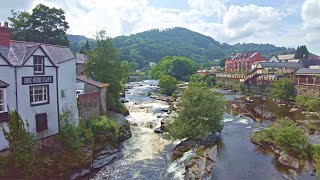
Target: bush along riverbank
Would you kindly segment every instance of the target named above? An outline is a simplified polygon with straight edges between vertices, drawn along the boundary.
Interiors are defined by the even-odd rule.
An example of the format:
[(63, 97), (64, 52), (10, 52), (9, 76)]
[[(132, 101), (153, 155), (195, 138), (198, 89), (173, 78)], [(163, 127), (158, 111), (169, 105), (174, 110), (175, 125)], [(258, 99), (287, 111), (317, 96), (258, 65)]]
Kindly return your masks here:
[(267, 128), (256, 132), (252, 135), (251, 140), (253, 143), (272, 151), (278, 155), (278, 162), (288, 167), (293, 168), (289, 171), (292, 172), (293, 176), (296, 176), (295, 170), (304, 169), (312, 174), (310, 175), (315, 175), (317, 168), (318, 176), (319, 178), (320, 162), (320, 151), (320, 147), (317, 145), (313, 145), (309, 143), (308, 137), (303, 130), (298, 127), (292, 120), (288, 119), (279, 119), (273, 123)]
[(10, 112), (8, 127), (9, 131), (5, 133), (10, 147), (9, 156), (0, 158), (0, 177), (6, 179), (37, 179), (38, 177), (60, 179), (75, 179), (89, 175), (105, 165), (122, 156), (119, 145), (123, 141), (131, 137), (130, 125), (122, 115), (115, 114), (115, 115), (93, 117), (86, 122), (82, 122), (78, 125), (74, 124), (72, 120), (72, 114), (66, 112), (60, 116), (61, 123), (59, 135), (38, 141), (32, 134), (28, 133), (21, 118), (17, 112)]

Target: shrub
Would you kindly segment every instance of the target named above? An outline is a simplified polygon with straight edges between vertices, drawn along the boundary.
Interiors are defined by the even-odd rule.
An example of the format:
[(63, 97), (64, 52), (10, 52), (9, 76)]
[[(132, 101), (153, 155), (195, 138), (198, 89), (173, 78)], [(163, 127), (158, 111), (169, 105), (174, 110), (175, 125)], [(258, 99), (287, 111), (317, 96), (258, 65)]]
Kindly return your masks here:
[(306, 109), (308, 111), (315, 111), (320, 109), (320, 101), (316, 99), (311, 98), (304, 96), (297, 96), (295, 99), (297, 105), (301, 107)]
[(87, 126), (87, 127), (92, 130), (90, 131), (94, 134), (92, 135), (96, 135), (102, 132), (110, 132), (110, 137), (113, 143), (116, 143), (119, 137), (119, 133), (120, 127), (117, 122), (116, 120), (110, 118), (109, 120), (106, 116), (96, 116), (98, 117), (93, 117), (89, 119)]
[(9, 130), (8, 132), (3, 126), (2, 128), (4, 135), (6, 139), (9, 143), (10, 151), (9, 158), (9, 162), (13, 163), (14, 166), (21, 169), (24, 173), (26, 176), (30, 176), (34, 169), (34, 166), (36, 162), (37, 145), (37, 141), (36, 138), (26, 131), (24, 124), (24, 123), (21, 118), (17, 111), (10, 112), (9, 110), (9, 120), (8, 124)]
[(291, 79), (285, 78), (283, 78), (276, 82), (272, 83), (272, 85), (269, 93), (269, 97), (276, 99), (288, 101), (294, 99), (295, 95), (295, 88), (293, 83)]
[(148, 91), (147, 96), (151, 96), (152, 94), (152, 92), (150, 91)]
[(81, 131), (80, 126), (77, 126), (73, 121), (72, 117), (73, 117), (71, 112), (69, 111), (67, 111), (60, 115), (61, 126), (60, 129), (60, 133), (58, 137), (58, 139), (62, 141), (64, 146), (67, 151), (74, 152), (78, 152), (81, 148), (83, 145), (83, 141), (81, 135)]
[(309, 142), (307, 137), (304, 133), (304, 131), (297, 127), (294, 122), (288, 119), (282, 119), (275, 122), (267, 128), (257, 132), (252, 136), (253, 141), (269, 145), (273, 145), (280, 150), (292, 155), (295, 156), (297, 155), (304, 156), (306, 155), (306, 151), (309, 144)]

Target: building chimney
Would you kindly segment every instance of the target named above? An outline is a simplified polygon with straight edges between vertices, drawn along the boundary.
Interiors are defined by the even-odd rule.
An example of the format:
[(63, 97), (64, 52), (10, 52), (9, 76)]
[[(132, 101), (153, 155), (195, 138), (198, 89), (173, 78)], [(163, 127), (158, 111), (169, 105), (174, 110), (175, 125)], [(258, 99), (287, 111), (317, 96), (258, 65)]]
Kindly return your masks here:
[(10, 45), (11, 35), (10, 30), (8, 26), (8, 22), (5, 22), (3, 27), (2, 27), (0, 22), (0, 46), (5, 46), (9, 47)]

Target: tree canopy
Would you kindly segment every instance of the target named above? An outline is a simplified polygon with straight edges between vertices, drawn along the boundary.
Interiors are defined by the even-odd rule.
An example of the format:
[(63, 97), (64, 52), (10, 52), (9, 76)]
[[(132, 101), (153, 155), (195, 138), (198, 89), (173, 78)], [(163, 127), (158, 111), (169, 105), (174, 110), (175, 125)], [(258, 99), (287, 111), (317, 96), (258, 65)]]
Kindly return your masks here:
[(66, 35), (66, 32), (69, 27), (68, 23), (66, 22), (65, 13), (63, 9), (50, 8), (42, 4), (38, 4), (32, 11), (32, 13), (26, 12), (16, 12), (12, 10), (11, 17), (8, 18), (10, 22), (11, 28), (12, 38), (15, 40), (27, 41), (45, 43), (49, 44), (62, 45), (66, 45), (64, 46), (70, 45)]
[(85, 65), (85, 74), (90, 77), (98, 81), (102, 82), (109, 83), (108, 92), (111, 92), (116, 103), (119, 99), (119, 94), (122, 90), (123, 86), (124, 73), (123, 69), (121, 65), (121, 61), (118, 59), (117, 52), (116, 48), (113, 46), (111, 38), (106, 36), (106, 32), (102, 30), (97, 34), (96, 39), (97, 43), (95, 47), (88, 55), (89, 59)]
[(159, 85), (160, 89), (160, 93), (162, 93), (168, 95), (172, 95), (172, 93), (173, 93), (178, 89), (177, 84), (177, 80), (173, 77), (172, 77), (169, 75), (164, 75), (160, 78)]
[(182, 109), (178, 112), (178, 116), (172, 122), (168, 124), (167, 129), (172, 138), (176, 139), (189, 138), (201, 138), (205, 137), (210, 133), (216, 131), (220, 132), (222, 129), (222, 125), (221, 121), (223, 117), (225, 110), (225, 101), (224, 97), (217, 93), (213, 92), (201, 83), (190, 83), (188, 89), (183, 92), (182, 99), (180, 105)]
[(150, 69), (150, 73), (151, 77), (157, 79), (161, 78), (162, 75), (169, 75), (177, 79), (178, 80), (187, 80), (190, 75), (194, 72), (196, 68), (196, 64), (191, 60), (185, 57), (180, 57), (174, 56), (172, 57), (166, 56), (158, 63), (153, 67)]
[(295, 96), (295, 87), (291, 79), (285, 78), (283, 78), (278, 81), (274, 82), (271, 86), (270, 92), (269, 93), (269, 97), (271, 98), (288, 101), (289, 100), (293, 100)]
[(300, 46), (298, 46), (295, 54), (295, 58), (298, 59), (305, 57), (308, 58), (309, 54), (309, 51), (308, 51), (306, 46), (304, 45)]

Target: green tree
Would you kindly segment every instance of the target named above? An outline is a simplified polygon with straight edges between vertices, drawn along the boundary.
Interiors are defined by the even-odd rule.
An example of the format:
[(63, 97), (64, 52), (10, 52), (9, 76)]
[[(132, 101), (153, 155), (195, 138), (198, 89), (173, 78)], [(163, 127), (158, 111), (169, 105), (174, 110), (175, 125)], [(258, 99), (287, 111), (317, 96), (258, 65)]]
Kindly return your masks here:
[(33, 9), (31, 14), (27, 12), (16, 12), (12, 10), (12, 15), (8, 18), (11, 23), (11, 28), (12, 38), (15, 40), (30, 41), (50, 44), (65, 45), (65, 46), (70, 45), (66, 35), (66, 32), (69, 27), (68, 23), (66, 21), (65, 17), (65, 13), (62, 9), (50, 8), (42, 4), (39, 4)]
[(10, 157), (10, 162), (17, 168), (21, 168), (25, 174), (27, 176), (31, 176), (32, 172), (33, 172), (36, 161), (37, 145), (37, 141), (34, 136), (33, 136), (25, 129), (25, 125), (17, 111), (13, 111), (15, 112), (9, 112), (9, 120), (8, 125), (9, 131), (7, 131), (2, 125), (2, 128), (4, 136), (9, 143), (10, 150), (9, 159)]
[(222, 68), (226, 67), (225, 66), (225, 61), (227, 60), (223, 58), (219, 60), (219, 66)]
[(207, 86), (211, 86), (215, 84), (216, 82), (216, 80), (214, 76), (211, 76), (207, 75), (203, 76), (198, 74), (195, 74), (191, 75), (191, 76), (189, 81), (192, 82), (202, 82), (206, 84)]
[(129, 62), (127, 61), (122, 61), (121, 64), (121, 66), (124, 72), (124, 81), (125, 83), (129, 82), (129, 73), (130, 75), (129, 68)]
[(130, 62), (129, 65), (129, 69), (131, 74), (133, 74), (137, 71), (135, 70), (138, 70), (139, 66), (139, 64), (135, 62)]
[(163, 75), (169, 75), (177, 79), (178, 80), (187, 80), (188, 78), (195, 70), (196, 63), (195, 63), (191, 60), (185, 57), (181, 57), (175, 56), (172, 57), (166, 56), (158, 63), (153, 67), (151, 69), (151, 77), (154, 78), (158, 79)]
[(304, 45), (300, 46), (298, 46), (296, 51), (295, 54), (295, 58), (298, 59), (305, 57), (308, 58), (309, 54), (309, 51), (308, 51), (306, 46)]
[(177, 91), (177, 80), (174, 78), (168, 75), (165, 75), (161, 77), (159, 82), (160, 92), (161, 93), (168, 95), (172, 95), (173, 91), (174, 93), (176, 89)]
[(96, 38), (96, 45), (94, 49), (88, 54), (89, 59), (85, 65), (85, 74), (90, 77), (98, 81), (111, 84), (108, 88), (108, 92), (112, 93), (113, 102), (119, 102), (120, 94), (123, 88), (124, 71), (123, 71), (120, 60), (118, 59), (117, 52), (113, 45), (110, 37), (106, 37), (106, 33), (103, 29), (102, 31), (98, 32)]
[(90, 46), (88, 40), (87, 40), (84, 46), (81, 48), (79, 52), (82, 54), (87, 54), (90, 50)]
[(224, 97), (221, 95), (211, 91), (201, 83), (190, 83), (188, 89), (183, 92), (181, 104), (180, 105), (182, 109), (178, 114), (174, 121), (168, 124), (167, 128), (171, 137), (175, 139), (190, 138), (202, 138), (206, 136), (210, 133), (216, 131), (220, 132), (222, 129), (222, 125), (221, 121), (223, 117), (225, 110), (225, 105), (226, 105)]
[(285, 78), (283, 78), (278, 81), (273, 83), (272, 82), (271, 88), (269, 93), (269, 97), (275, 99), (283, 100), (287, 101), (292, 100), (295, 98), (295, 88), (293, 83), (291, 79)]

